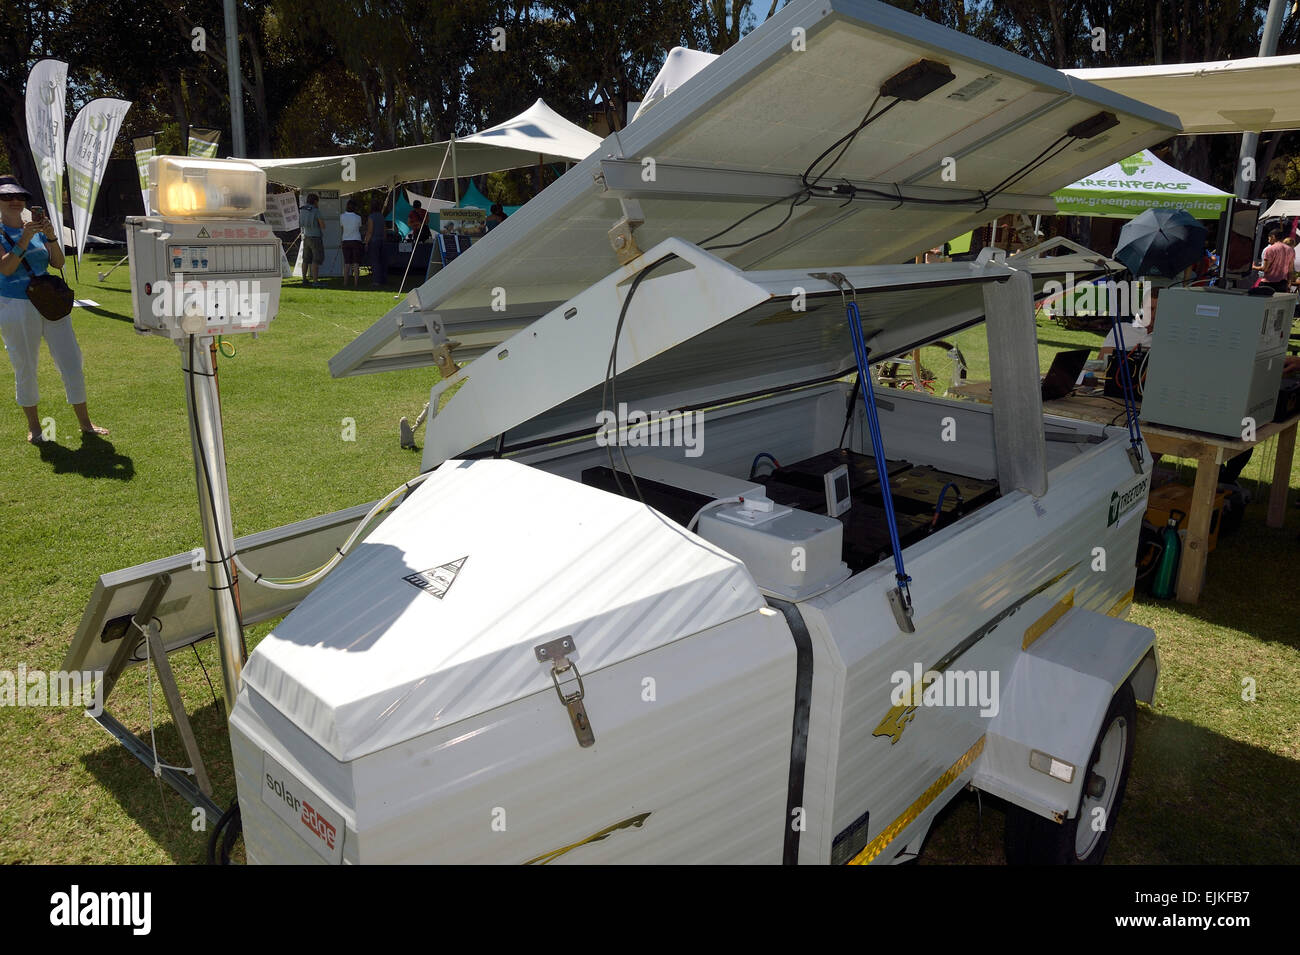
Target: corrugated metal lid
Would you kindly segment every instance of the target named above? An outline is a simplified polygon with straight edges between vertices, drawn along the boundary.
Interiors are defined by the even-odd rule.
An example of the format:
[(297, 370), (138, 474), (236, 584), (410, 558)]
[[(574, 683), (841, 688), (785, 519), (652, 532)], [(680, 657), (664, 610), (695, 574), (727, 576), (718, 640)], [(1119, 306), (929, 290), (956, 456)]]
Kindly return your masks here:
[(438, 470), (256, 647), (243, 671), (244, 681), (337, 759), (345, 762), (552, 687), (549, 667), (537, 662), (534, 646), (571, 634), (581, 672), (589, 673), (766, 606), (743, 564), (635, 502), (508, 461), (450, 461)]

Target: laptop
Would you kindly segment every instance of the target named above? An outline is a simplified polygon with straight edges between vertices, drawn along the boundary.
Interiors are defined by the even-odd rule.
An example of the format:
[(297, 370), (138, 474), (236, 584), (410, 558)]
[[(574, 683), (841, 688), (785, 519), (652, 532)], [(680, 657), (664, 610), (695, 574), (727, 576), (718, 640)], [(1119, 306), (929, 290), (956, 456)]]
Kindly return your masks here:
[(1057, 353), (1054, 357), (1051, 365), (1041, 384), (1041, 395), (1043, 400), (1053, 400), (1066, 397), (1072, 392), (1090, 354), (1091, 349), (1077, 349)]

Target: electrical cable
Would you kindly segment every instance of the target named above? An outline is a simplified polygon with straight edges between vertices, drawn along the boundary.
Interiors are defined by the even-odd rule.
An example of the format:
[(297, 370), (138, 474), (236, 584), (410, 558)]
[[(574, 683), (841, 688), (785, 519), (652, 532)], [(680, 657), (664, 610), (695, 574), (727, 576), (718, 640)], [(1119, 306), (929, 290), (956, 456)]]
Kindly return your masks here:
[(773, 472), (780, 467), (779, 461), (770, 452), (760, 452), (753, 460), (749, 474), (749, 479), (754, 480), (757, 468), (763, 458), (767, 458), (772, 462)]
[[(663, 265), (677, 258), (676, 254), (670, 254), (646, 266), (633, 278), (620, 310), (602, 389), (602, 419), (608, 407), (606, 400), (607, 392), (617, 413), (618, 403), (616, 388), (617, 372), (617, 355), (618, 345), (631, 302), (642, 281), (653, 271)], [(618, 441), (619, 452), (637, 498), (644, 505), (645, 501), (627, 457), (623, 440)], [(621, 495), (626, 496), (614, 459), (612, 447), (607, 442), (606, 450), (615, 481)], [(620, 428), (615, 434), (622, 433)]]
[(196, 643), (192, 643), (191, 646), (208, 684), (213, 698), (214, 704), (218, 704), (217, 696), (209, 675), (198, 651)]
[(686, 529), (693, 532), (699, 520), (707, 510), (720, 506), (735, 503), (743, 503), (744, 499), (741, 495), (716, 499), (705, 504), (694, 514), (686, 526)]
[[(230, 865), (230, 854), (235, 840), (242, 832), (242, 818), (237, 798), (236, 798), (218, 820), (208, 840), (207, 855), (207, 865)], [(220, 844), (220, 857), (218, 857), (218, 848)]]
[(281, 578), (269, 577), (251, 570), (241, 561), (237, 552), (231, 556), (239, 572), (253, 578), (254, 583), (269, 589), (292, 590), (314, 585), (327, 574), (348, 554), (358, 538), (364, 534), (375, 517), (387, 510), (398, 496), (409, 491), (433, 474), (432, 470), (420, 474), (396, 488), (375, 504), (357, 525), (341, 547), (336, 547), (336, 553), (321, 566), (298, 575)]

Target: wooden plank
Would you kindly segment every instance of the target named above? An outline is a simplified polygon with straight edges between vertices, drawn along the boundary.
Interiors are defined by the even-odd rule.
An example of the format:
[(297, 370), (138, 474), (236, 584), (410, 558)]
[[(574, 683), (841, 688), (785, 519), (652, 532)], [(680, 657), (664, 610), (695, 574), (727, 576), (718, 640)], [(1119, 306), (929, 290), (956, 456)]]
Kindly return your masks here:
[(1188, 518), (1187, 534), (1180, 562), (1176, 591), (1179, 602), (1198, 604), (1205, 578), (1209, 532), (1218, 480), (1218, 459), (1223, 450), (1212, 445), (1206, 445), (1199, 456), (1190, 514)]
[(1283, 527), (1297, 435), (1297, 424), (1293, 421), (1287, 428), (1278, 434), (1273, 476), (1266, 521), (1268, 527), (1277, 528)]

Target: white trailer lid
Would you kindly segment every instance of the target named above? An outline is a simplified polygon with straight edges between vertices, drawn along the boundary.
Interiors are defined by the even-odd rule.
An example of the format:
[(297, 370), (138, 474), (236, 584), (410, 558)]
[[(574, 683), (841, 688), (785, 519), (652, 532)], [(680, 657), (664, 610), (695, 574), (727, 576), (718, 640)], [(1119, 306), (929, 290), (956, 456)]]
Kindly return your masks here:
[(743, 564), (636, 502), (508, 461), (447, 461), (254, 649), (243, 672), (243, 680), (335, 758), (348, 761), (553, 687), (549, 667), (537, 662), (535, 646), (571, 634), (577, 649), (573, 658), (584, 675), (766, 606)]
[[(610, 272), (618, 264), (607, 232), (624, 214), (623, 200), (638, 204), (644, 220), (634, 235), (644, 251), (672, 236), (699, 243), (751, 213), (758, 214), (713, 244), (730, 244), (778, 226), (803, 173), (820, 154), (861, 122), (884, 82), (923, 58), (946, 65), (954, 77), (919, 100), (902, 100), (861, 133), (834, 166), (827, 182), (849, 181), (859, 190), (851, 201), (825, 195), (793, 208), (789, 222), (766, 237), (718, 253), (742, 269), (838, 268), (899, 262), (1007, 212), (1054, 213), (1052, 191), (1179, 132), (1176, 117), (880, 3), (857, 0), (795, 0), (625, 129), (606, 138), (598, 149), (414, 292), (329, 361), (335, 377), (433, 364), (425, 320), (436, 318), (462, 346), (456, 360), (472, 359)], [(1066, 131), (1104, 112), (1114, 114), (1116, 125), (1094, 135), (1069, 138)], [(991, 194), (1018, 171), (1024, 176)]]

